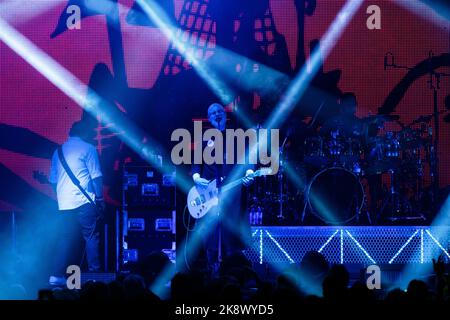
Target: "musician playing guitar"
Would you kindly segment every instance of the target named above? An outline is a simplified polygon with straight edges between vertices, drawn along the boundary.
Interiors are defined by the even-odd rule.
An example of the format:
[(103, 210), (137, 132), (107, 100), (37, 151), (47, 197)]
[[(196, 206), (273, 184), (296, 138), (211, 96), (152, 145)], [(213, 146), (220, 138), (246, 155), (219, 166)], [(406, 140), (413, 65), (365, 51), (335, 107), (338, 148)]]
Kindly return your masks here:
[(102, 173), (96, 148), (91, 144), (95, 135), (95, 131), (91, 130), (87, 123), (81, 120), (74, 123), (71, 127), (67, 141), (54, 152), (48, 181), (53, 184), (57, 194), (58, 206), (60, 211), (57, 228), (62, 238), (58, 245), (58, 249), (54, 256), (57, 272), (56, 277), (51, 277), (50, 282), (58, 282), (69, 264), (81, 264), (80, 259), (74, 256), (72, 251), (77, 241), (77, 236), (80, 228), (86, 244), (86, 253), (89, 272), (100, 272), (99, 234), (98, 222), (104, 208), (103, 193)]
[[(203, 240), (206, 253), (207, 265), (208, 271), (214, 273), (223, 258), (233, 253), (243, 249), (242, 238), (245, 234), (250, 232), (248, 223), (248, 219), (244, 218), (241, 212), (241, 187), (236, 187), (220, 195), (220, 190), (227, 182), (227, 178), (235, 165), (227, 164), (225, 160), (227, 151), (224, 143), (223, 164), (214, 163), (210, 165), (205, 163), (192, 166), (193, 180), (197, 188), (207, 188), (210, 182), (215, 180), (219, 194), (219, 205), (201, 219), (197, 220)], [(227, 119), (225, 110), (222, 105), (215, 103), (208, 107), (208, 120), (213, 127), (224, 133), (225, 133)], [(245, 178), (242, 178), (242, 183), (245, 187), (253, 182), (252, 169), (247, 169)], [(211, 146), (215, 142), (210, 140), (203, 144)]]

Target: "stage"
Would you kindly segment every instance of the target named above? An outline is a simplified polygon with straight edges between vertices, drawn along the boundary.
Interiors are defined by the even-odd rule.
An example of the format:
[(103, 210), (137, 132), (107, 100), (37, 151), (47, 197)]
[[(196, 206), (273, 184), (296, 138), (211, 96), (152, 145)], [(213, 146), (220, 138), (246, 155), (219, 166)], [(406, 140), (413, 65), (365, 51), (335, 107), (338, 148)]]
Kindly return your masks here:
[[(357, 305), (361, 289), (374, 294), (367, 281), (369, 270), (381, 270), (382, 289), (413, 286), (405, 300), (450, 300), (450, 7), (441, 1), (418, 1), (310, 0), (219, 1), (209, 0), (46, 0), (34, 1), (0, 0), (0, 262), (0, 299), (35, 299), (41, 287), (51, 290), (38, 299), (57, 298), (51, 286), (57, 283), (82, 300), (85, 289), (94, 298), (97, 285), (115, 283), (103, 291), (104, 299), (132, 300), (140, 294), (176, 301), (196, 296), (195, 303), (216, 295), (217, 302), (237, 297), (243, 301), (285, 299), (286, 294), (295, 300), (309, 293), (328, 301), (340, 301), (343, 295)], [(311, 273), (301, 281), (282, 278), (288, 273)], [(301, 291), (312, 281), (315, 291)], [(139, 289), (135, 296), (127, 291), (129, 286)], [(65, 281), (70, 278), (80, 285), (73, 287)], [(307, 269), (321, 269), (319, 276)], [(364, 288), (352, 287), (359, 280)], [(214, 287), (223, 280), (223, 289)], [(263, 281), (271, 282), (269, 291)]]
[[(342, 264), (348, 269), (351, 284), (357, 281), (364, 282), (368, 275), (366, 271), (369, 266), (376, 265), (381, 269), (383, 289), (403, 286), (409, 282), (412, 276), (429, 282), (433, 275), (432, 259), (437, 259), (441, 254), (444, 258), (446, 269), (450, 269), (450, 226), (252, 226), (251, 231), (251, 243), (249, 248), (244, 251), (245, 255), (252, 263), (253, 268), (261, 279), (275, 281), (277, 277), (293, 266), (298, 266), (307, 252), (314, 251), (323, 254), (329, 264)], [(112, 273), (107, 274), (84, 274), (82, 281), (106, 279), (103, 277), (114, 277)], [(183, 272), (183, 265), (176, 265), (177, 270)], [(178, 254), (182, 254), (178, 249)]]
[(309, 251), (317, 251), (323, 254), (330, 263), (370, 265), (375, 264), (390, 264), (429, 263), (432, 258), (436, 258), (441, 254), (445, 254), (449, 263), (450, 255), (447, 251), (450, 246), (450, 226), (431, 227), (427, 226), (299, 226), (262, 226), (260, 227), (252, 227), (252, 247), (245, 252), (247, 256), (254, 264), (262, 264), (267, 263), (281, 265), (300, 262), (305, 253)]
[(307, 251), (316, 251), (322, 253), (330, 264), (343, 264), (349, 272), (350, 283), (359, 282), (364, 283), (369, 275), (366, 268), (375, 265), (380, 268), (381, 274), (382, 289), (386, 290), (398, 287), (404, 288), (413, 277), (432, 283), (434, 278), (432, 259), (436, 259), (443, 254), (447, 270), (450, 269), (450, 256), (448, 252), (450, 245), (450, 226), (293, 226), (261, 226), (252, 228), (252, 247), (246, 250), (245, 254), (252, 262), (254, 268), (262, 279), (270, 279), (274, 280), (281, 274), (292, 266), (299, 265)]

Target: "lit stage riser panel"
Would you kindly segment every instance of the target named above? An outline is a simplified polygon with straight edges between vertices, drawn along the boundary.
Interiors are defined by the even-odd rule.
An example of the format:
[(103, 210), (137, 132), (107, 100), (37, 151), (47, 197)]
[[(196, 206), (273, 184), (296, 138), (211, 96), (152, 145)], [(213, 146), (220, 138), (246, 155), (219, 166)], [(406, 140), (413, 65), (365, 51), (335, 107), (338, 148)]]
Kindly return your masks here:
[(267, 263), (276, 265), (290, 263), (296, 263), (301, 261), (307, 251), (320, 251), (330, 263), (357, 264), (369, 265), (374, 264), (396, 264), (419, 263), (430, 263), (432, 258), (436, 258), (443, 253), (448, 264), (450, 260), (450, 227), (390, 226), (382, 226), (372, 227), (368, 226), (346, 227), (333, 226), (303, 227), (271, 227), (252, 227), (252, 247), (246, 251), (247, 257), (255, 263), (260, 264)]

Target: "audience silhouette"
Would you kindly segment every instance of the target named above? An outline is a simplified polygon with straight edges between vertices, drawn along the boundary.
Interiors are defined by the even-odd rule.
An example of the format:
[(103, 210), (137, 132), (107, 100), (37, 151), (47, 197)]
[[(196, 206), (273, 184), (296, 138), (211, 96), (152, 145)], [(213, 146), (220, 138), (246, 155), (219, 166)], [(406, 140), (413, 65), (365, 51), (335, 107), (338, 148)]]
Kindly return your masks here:
[[(280, 273), (276, 279), (262, 279), (254, 269), (251, 262), (241, 253), (232, 254), (224, 260), (217, 276), (213, 278), (201, 270), (192, 270), (176, 273), (170, 283), (170, 296), (169, 301), (177, 303), (228, 303), (232, 304), (247, 303), (318, 303), (350, 303), (355, 304), (373, 303), (383, 301), (390, 304), (411, 304), (441, 302), (450, 303), (449, 287), (450, 279), (445, 272), (443, 258), (434, 261), (435, 277), (428, 283), (422, 280), (412, 280), (405, 291), (395, 287), (389, 291), (381, 290), (369, 290), (365, 283), (358, 281), (351, 283), (349, 273), (344, 265), (337, 264), (330, 266), (322, 254), (312, 251), (307, 253), (299, 264), (294, 264)], [(137, 263), (130, 274), (120, 276), (109, 284), (91, 281), (84, 283), (81, 290), (70, 290), (62, 288), (44, 289), (39, 291), (37, 300), (123, 301), (136, 301), (152, 303), (163, 303), (161, 299), (150, 290), (152, 283), (163, 270), (172, 264), (163, 253), (152, 253)], [(19, 283), (10, 285), (16, 289), (14, 298), (19, 299), (26, 290)], [(314, 290), (321, 287), (321, 292)]]

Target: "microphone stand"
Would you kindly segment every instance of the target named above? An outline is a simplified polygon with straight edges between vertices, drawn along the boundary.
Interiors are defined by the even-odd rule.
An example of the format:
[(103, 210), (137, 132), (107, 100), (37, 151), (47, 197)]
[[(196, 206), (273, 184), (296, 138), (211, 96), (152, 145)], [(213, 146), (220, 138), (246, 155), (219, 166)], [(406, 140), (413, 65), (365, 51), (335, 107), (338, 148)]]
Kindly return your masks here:
[(431, 62), (431, 58), (433, 57), (433, 52), (429, 50), (429, 65), (428, 63), (429, 71), (429, 78), (428, 82), (429, 86), (429, 89), (433, 90), (433, 112), (435, 132), (434, 139), (433, 150), (431, 150), (431, 167), (433, 186), (433, 203), (437, 204), (437, 198), (439, 187), (438, 162), (438, 155), (439, 133), (439, 114), (438, 105), (437, 90), (440, 89), (440, 78), (443, 73), (438, 73), (433, 70)]

